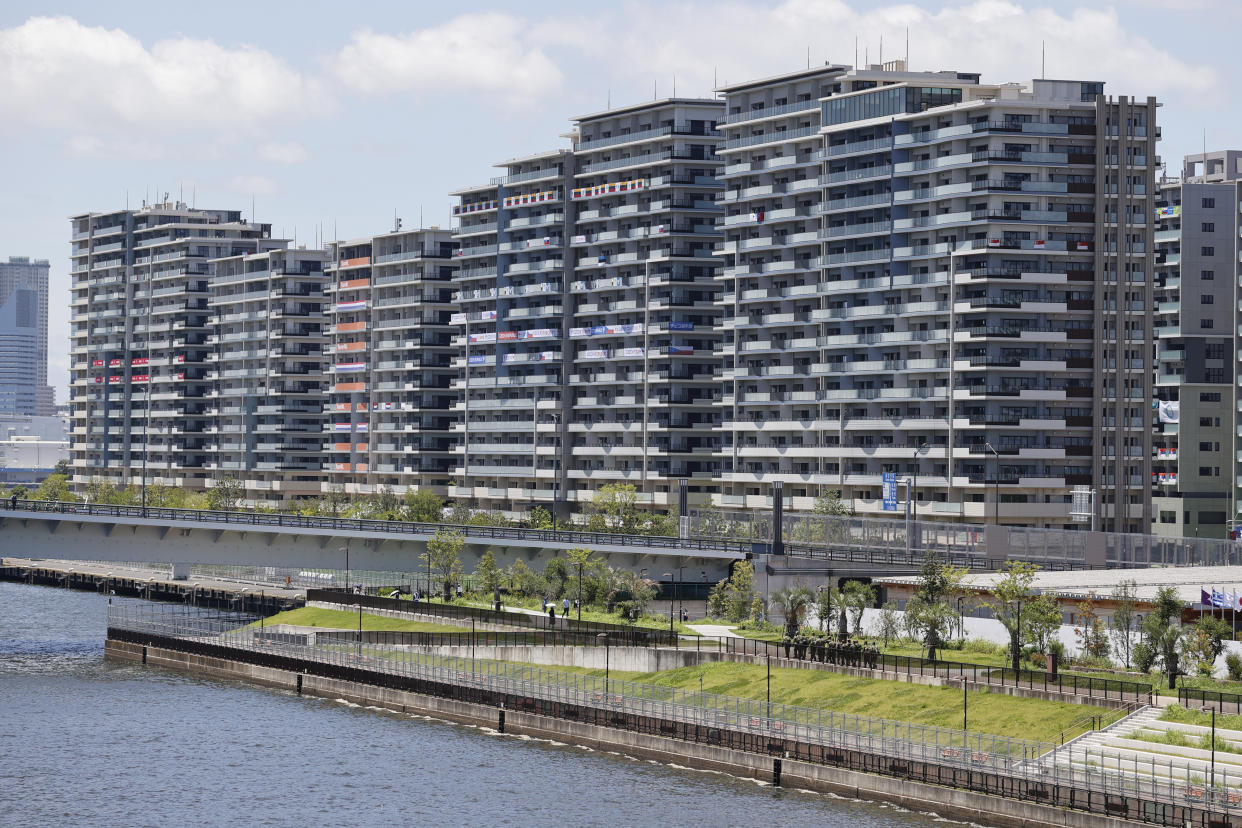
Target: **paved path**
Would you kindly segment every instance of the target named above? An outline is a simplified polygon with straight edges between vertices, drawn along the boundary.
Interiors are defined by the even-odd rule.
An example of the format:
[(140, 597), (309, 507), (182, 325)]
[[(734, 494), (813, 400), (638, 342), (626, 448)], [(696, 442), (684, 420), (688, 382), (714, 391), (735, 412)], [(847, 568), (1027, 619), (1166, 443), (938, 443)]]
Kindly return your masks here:
[(688, 629), (696, 631), (702, 636), (711, 637), (734, 638), (741, 638), (733, 632), (733, 627), (728, 626), (705, 624), (699, 624), (697, 625), (686, 625)]
[(255, 594), (261, 593), (287, 599), (305, 598), (306, 589), (258, 581), (196, 575), (184, 580), (174, 581), (166, 567), (146, 567), (104, 562), (90, 562), (70, 560), (29, 559), (5, 556), (0, 560), (4, 565), (57, 571), (63, 573), (74, 573), (98, 578), (111, 577), (139, 580), (150, 580), (182, 588), (197, 588), (227, 592)]

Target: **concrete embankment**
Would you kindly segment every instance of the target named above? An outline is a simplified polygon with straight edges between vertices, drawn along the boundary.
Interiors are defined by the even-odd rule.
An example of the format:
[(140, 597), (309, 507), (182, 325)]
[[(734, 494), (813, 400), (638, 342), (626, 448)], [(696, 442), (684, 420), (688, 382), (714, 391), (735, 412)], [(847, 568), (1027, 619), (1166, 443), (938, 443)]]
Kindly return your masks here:
[(131, 568), (103, 563), (6, 558), (0, 560), (0, 580), (83, 591), (90, 591), (212, 608), (232, 609), (266, 615), (303, 605), (305, 601), (305, 590), (258, 585), (215, 578), (175, 579), (164, 572)]
[[(605, 726), (522, 710), (489, 705), (245, 662), (112, 639), (105, 644), (108, 657), (223, 678), (251, 682), (302, 694), (346, 701), (499, 730), (505, 733), (560, 741), (705, 770), (712, 770), (800, 789), (893, 803), (913, 810), (934, 812), (948, 817), (1008, 828), (1079, 828), (1144, 824), (1107, 815), (1103, 796), (1099, 796), (1099, 813), (1066, 809), (1034, 801), (1006, 798), (966, 789), (934, 785), (909, 777), (917, 769), (878, 757), (868, 757), (885, 772), (873, 773), (788, 758), (787, 750), (771, 754), (773, 743), (763, 743), (767, 751), (751, 752), (630, 729)], [(1005, 782), (977, 772), (969, 782), (974, 788), (991, 783), (1003, 790)], [(848, 749), (837, 753), (843, 763), (858, 762)], [(1028, 796), (1040, 796), (1036, 788), (1027, 790)], [(926, 774), (929, 767), (918, 767), (918, 772)]]

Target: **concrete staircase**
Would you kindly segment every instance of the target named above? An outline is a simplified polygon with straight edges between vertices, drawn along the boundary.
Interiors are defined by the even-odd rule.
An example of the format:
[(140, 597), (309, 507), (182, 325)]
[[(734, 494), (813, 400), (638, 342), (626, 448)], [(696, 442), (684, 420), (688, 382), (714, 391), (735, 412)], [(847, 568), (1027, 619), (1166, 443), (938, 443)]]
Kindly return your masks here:
[[(1228, 789), (1225, 795), (1231, 805), (1242, 804), (1242, 754), (1230, 751), (1242, 751), (1242, 731), (1215, 729), (1219, 748), (1215, 751), (1214, 772), (1212, 752), (1201, 745), (1210, 737), (1212, 728), (1161, 721), (1162, 708), (1146, 707), (1101, 730), (1089, 732), (1042, 757), (1039, 762), (1046, 768), (1076, 775), (1106, 771), (1123, 789), (1172, 791), (1189, 801), (1202, 800), (1209, 779), (1214, 779), (1215, 787)], [(1153, 738), (1166, 739), (1157, 743)]]

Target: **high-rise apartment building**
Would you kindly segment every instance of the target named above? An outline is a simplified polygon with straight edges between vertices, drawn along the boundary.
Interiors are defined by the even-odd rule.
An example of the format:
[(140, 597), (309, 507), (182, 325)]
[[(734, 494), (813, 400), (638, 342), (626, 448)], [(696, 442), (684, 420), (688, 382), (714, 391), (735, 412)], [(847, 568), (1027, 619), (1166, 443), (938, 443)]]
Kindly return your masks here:
[(280, 507), (297, 498), (319, 496), (323, 474), (323, 429), (327, 379), (324, 252), (318, 250), (276, 249), (212, 260), (208, 301), (211, 330), (204, 343), (212, 349), (206, 354), (207, 414), (213, 417), (205, 430), (209, 455), (204, 467), (209, 472), (238, 479), (251, 503)]
[(1186, 156), (1182, 177), (1160, 181), (1156, 205), (1155, 356), (1154, 468), (1151, 480), (1154, 517), (1151, 530), (1154, 534), (1187, 537), (1223, 537), (1236, 523), (1237, 488), (1239, 476), (1238, 389), (1242, 376), (1238, 366), (1239, 283), (1242, 278), (1239, 243), (1242, 232), (1242, 152), (1226, 151)]
[(507, 174), (484, 186), (458, 190), (459, 283), (461, 455), (454, 492), (484, 507), (523, 511), (533, 504), (585, 504), (606, 483), (632, 482), (643, 504), (663, 509), (676, 501), (677, 479), (689, 479), (693, 488), (711, 481), (715, 471), (713, 428), (719, 395), (715, 377), (717, 330), (716, 231), (720, 101), (678, 98), (619, 108), (575, 119), (570, 148), (502, 162)]
[(0, 413), (42, 416), (52, 416), (54, 412), (54, 392), (48, 381), (48, 303), (49, 261), (10, 256), (7, 262), (0, 262)]
[(1150, 335), (1155, 102), (1105, 98), (1099, 82), (1035, 80), (1030, 84), (983, 85), (977, 75), (956, 72), (910, 73), (897, 63), (860, 70), (830, 66), (725, 88), (724, 178), (727, 183), (723, 271), (725, 379), (721, 506), (767, 506), (772, 482), (780, 481), (794, 508), (808, 508), (819, 492), (837, 488), (859, 514), (884, 515), (881, 487), (885, 472), (910, 481), (920, 517), (1044, 525), (1066, 523), (1070, 487), (1095, 483), (1101, 493), (1101, 528), (1141, 532), (1150, 520), (1150, 439), (1144, 400), (1152, 382), (1144, 344)]
[(217, 458), (215, 381), (207, 375), (217, 368), (207, 358), (218, 350), (209, 339), (216, 331), (208, 302), (211, 291), (211, 260), (280, 248), (284, 243), (270, 239), (270, 226), (242, 220), (241, 211), (196, 209), (181, 203), (164, 202), (130, 210), (81, 214), (71, 218), (71, 401), (74, 483), (81, 488), (94, 479), (120, 486), (152, 483), (198, 490), (211, 486), (219, 472), (211, 466)]
[(324, 486), (348, 493), (373, 493), (386, 486), (398, 494), (424, 487), (446, 494), (453, 460), (454, 351), (452, 323), (455, 262), (451, 256), (455, 246), (450, 231), (430, 228), (387, 233), (328, 245), (329, 383), (326, 396)]

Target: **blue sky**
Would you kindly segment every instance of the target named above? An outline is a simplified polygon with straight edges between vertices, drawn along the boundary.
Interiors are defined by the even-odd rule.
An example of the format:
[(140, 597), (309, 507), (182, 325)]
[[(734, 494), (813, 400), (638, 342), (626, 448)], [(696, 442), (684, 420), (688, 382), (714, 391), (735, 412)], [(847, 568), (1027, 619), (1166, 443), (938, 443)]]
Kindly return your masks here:
[(1242, 110), (1227, 92), (1236, 79), (1240, 0), (1119, 0), (1115, 2), (785, 0), (777, 2), (635, 0), (605, 5), (562, 2), (446, 4), (379, 2), (235, 2), (223, 0), (182, 10), (166, 3), (30, 2), (7, 0), (0, 13), (0, 137), (7, 151), (0, 201), (0, 256), (29, 255), (52, 260), (51, 377), (63, 402), (67, 375), (67, 217), (75, 212), (121, 208), (167, 192), (206, 207), (256, 208), (256, 217), (302, 243), (313, 242), (318, 227), (345, 238), (388, 229), (395, 209), (406, 225), (449, 225), (450, 189), (486, 181), (499, 160), (559, 145), (572, 117), (657, 94), (709, 95), (713, 85), (800, 69), (808, 60), (853, 63), (855, 38), (871, 61), (901, 56), (908, 26), (912, 69), (982, 71), (985, 81), (1023, 81), (1039, 75), (1041, 41), (1047, 41), (1047, 76), (1104, 80), (1109, 94), (1155, 95), (1163, 102), (1161, 154), (1175, 175), (1182, 154), (1208, 148), (1242, 148)]

